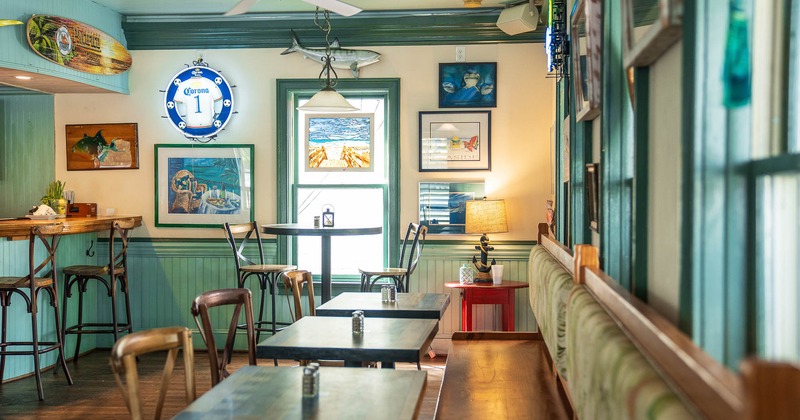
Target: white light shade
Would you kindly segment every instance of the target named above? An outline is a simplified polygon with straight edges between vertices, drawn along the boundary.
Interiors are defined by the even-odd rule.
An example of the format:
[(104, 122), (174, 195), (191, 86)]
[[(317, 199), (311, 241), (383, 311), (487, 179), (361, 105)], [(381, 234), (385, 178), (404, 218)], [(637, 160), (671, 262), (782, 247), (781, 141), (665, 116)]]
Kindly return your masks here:
[(466, 201), (466, 213), (465, 234), (503, 233), (508, 231), (505, 202), (502, 200), (470, 200)]
[(316, 94), (307, 102), (303, 105), (298, 107), (298, 110), (310, 112), (346, 112), (359, 110), (352, 105), (340, 94), (330, 87), (326, 87)]

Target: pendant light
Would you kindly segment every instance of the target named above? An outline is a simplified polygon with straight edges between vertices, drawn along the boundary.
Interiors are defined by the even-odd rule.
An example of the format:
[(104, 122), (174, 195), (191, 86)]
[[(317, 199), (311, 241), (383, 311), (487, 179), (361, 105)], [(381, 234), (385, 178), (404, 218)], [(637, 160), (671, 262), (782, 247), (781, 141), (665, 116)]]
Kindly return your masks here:
[[(329, 40), (331, 29), (329, 11), (323, 8), (325, 25), (323, 26), (318, 23), (318, 19), (319, 7), (317, 7), (314, 20), (316, 26), (325, 32), (326, 44), (325, 56), (321, 58), (324, 67), (318, 76), (323, 87), (320, 91), (313, 96), (310, 100), (303, 105), (298, 107), (298, 110), (310, 112), (345, 112), (356, 111), (358, 108), (349, 103), (342, 95), (337, 92), (334, 88), (338, 80), (338, 76), (332, 66), (332, 61), (336, 59), (331, 55), (331, 44)], [(323, 80), (323, 73), (325, 77)]]

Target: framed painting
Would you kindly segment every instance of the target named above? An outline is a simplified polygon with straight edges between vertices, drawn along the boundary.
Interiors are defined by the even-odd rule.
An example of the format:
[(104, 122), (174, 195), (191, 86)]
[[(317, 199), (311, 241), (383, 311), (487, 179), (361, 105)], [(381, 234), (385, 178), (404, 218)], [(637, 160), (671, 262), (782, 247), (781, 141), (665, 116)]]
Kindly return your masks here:
[(599, 209), (599, 163), (591, 163), (585, 165), (585, 177), (587, 196), (587, 210), (590, 228), (595, 231), (599, 231), (598, 227)]
[(253, 145), (180, 145), (155, 145), (154, 157), (155, 161), (155, 225), (161, 227), (208, 227), (219, 228), (224, 222), (237, 223), (246, 223), (254, 220), (253, 193)]
[(138, 130), (136, 123), (110, 123), (108, 124), (88, 124), (66, 125), (66, 156), (67, 170), (134, 169), (139, 169)]
[(622, 0), (624, 68), (649, 66), (656, 60), (682, 36), (683, 0)]
[(484, 182), (419, 182), (419, 223), (428, 227), (428, 234), (465, 234), (466, 201), (484, 198)]
[(439, 63), (439, 108), (481, 108), (497, 106), (497, 63), (483, 62), (485, 63)]
[(307, 171), (326, 172), (359, 171), (373, 171), (374, 167), (371, 163), (374, 146), (374, 114), (365, 113), (361, 114), (345, 113), (341, 114), (309, 114), (306, 118), (305, 166)]
[(434, 111), (419, 113), (419, 172), (491, 170), (491, 111)]
[(573, 54), (573, 89), (575, 93), (576, 109), (576, 121), (585, 121), (594, 119), (599, 115), (601, 104), (601, 90), (602, 26), (603, 22), (602, 11), (603, 5), (601, 0), (578, 0), (571, 19), (571, 50)]

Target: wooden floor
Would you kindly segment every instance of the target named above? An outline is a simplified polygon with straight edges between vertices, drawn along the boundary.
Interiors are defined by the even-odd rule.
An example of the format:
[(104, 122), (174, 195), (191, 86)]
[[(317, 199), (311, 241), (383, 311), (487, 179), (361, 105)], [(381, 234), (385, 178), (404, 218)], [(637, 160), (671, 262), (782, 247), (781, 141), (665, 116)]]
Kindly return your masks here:
[[(69, 365), (75, 384), (69, 387), (61, 371), (54, 376), (52, 369), (43, 373), (45, 401), (38, 401), (35, 379), (31, 377), (0, 384), (0, 419), (128, 419), (129, 415), (108, 364), (108, 351), (100, 350), (80, 358), (78, 364), (70, 363)], [(140, 381), (146, 411), (145, 418), (152, 418), (163, 365), (163, 355), (155, 354), (142, 357), (139, 364)], [(420, 410), (420, 419), (432, 419), (444, 370), (446, 358), (441, 356), (431, 359), (426, 356), (423, 360), (422, 367), (427, 373), (427, 384)], [(183, 391), (183, 369), (179, 359), (164, 409), (162, 418), (170, 418), (185, 406)], [(195, 356), (195, 366), (198, 397), (210, 388), (210, 373), (206, 353), (198, 352)], [(245, 354), (236, 354), (232, 363), (232, 371), (248, 362)], [(416, 364), (397, 363), (396, 369), (416, 369)], [(279, 364), (283, 366), (297, 366), (297, 361), (282, 360)], [(259, 365), (271, 365), (273, 363), (259, 360)]]

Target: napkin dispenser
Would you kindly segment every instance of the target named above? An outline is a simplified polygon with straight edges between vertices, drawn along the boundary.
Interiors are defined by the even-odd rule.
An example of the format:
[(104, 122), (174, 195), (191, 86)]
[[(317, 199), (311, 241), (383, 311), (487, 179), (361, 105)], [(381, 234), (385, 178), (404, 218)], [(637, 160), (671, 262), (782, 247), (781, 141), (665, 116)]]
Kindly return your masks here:
[(72, 203), (67, 206), (67, 217), (97, 217), (97, 203)]

